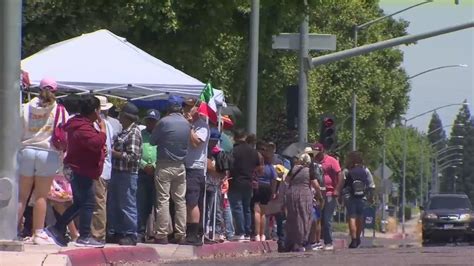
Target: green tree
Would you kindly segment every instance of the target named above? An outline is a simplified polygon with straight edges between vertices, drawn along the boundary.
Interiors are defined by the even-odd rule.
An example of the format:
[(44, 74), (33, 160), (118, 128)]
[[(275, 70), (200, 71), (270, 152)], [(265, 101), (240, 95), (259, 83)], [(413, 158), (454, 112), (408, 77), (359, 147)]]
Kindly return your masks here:
[(393, 174), (391, 180), (399, 185), (400, 196), (402, 192), (403, 162), (403, 142), (405, 129), (407, 132), (407, 149), (406, 172), (406, 195), (407, 201), (414, 201), (420, 195), (420, 188), (421, 174), (423, 174), (423, 179), (425, 184), (422, 185), (423, 193), (427, 193), (428, 186), (426, 185), (429, 181), (429, 176), (431, 176), (431, 167), (428, 158), (431, 158), (432, 153), (428, 139), (426, 136), (418, 132), (415, 128), (411, 127), (406, 128), (402, 127), (395, 127), (387, 130), (386, 135), (386, 156), (387, 166), (393, 170)]
[(466, 128), (466, 135), (464, 141), (464, 152), (462, 170), (460, 168), (460, 179), (458, 179), (457, 187), (458, 191), (466, 193), (474, 204), (474, 190), (473, 192), (474, 186), (474, 119), (471, 118)]
[[(224, 90), (229, 100), (245, 110), (246, 97), (250, 0), (223, 1), (219, 0), (166, 0), (162, 1), (142, 0), (24, 0), (23, 39), (23, 55), (27, 56), (50, 44), (88, 32), (103, 28), (109, 29), (165, 62), (205, 82), (211, 80), (214, 86)], [(311, 71), (309, 78), (309, 121), (310, 139), (317, 140), (320, 114), (332, 113), (342, 122), (351, 112), (351, 93), (354, 89), (358, 95), (358, 137), (360, 150), (369, 156), (368, 160), (372, 162), (378, 159), (378, 149), (386, 122), (390, 124), (400, 117), (407, 109), (409, 85), (402, 67), (403, 55), (398, 49), (388, 49), (381, 51), (319, 67)], [(308, 1), (308, 9), (304, 8), (303, 1), (282, 0), (284, 1), (262, 0), (260, 14), (259, 82), (258, 129), (260, 137), (271, 137), (283, 142), (298, 137), (280, 124), (285, 114), (285, 86), (297, 83), (297, 58), (295, 52), (271, 50), (272, 35), (284, 32), (296, 32), (306, 11), (310, 16), (310, 32), (336, 34), (338, 51), (353, 47), (351, 36), (353, 26), (381, 16), (383, 12), (377, 0)], [(400, 36), (406, 34), (407, 22), (388, 19), (360, 32), (360, 45)], [(350, 140), (349, 119), (347, 125), (340, 129), (338, 138), (341, 144)], [(315, 57), (326, 53), (312, 52), (311, 56)]]
[[(473, 167), (474, 160), (472, 156), (474, 152), (474, 146), (473, 137), (474, 129), (469, 108), (467, 104), (464, 104), (461, 108), (454, 122), (454, 124), (449, 142), (449, 147), (453, 147), (453, 151), (447, 154), (448, 158), (441, 163), (448, 165), (452, 165), (454, 169), (448, 172), (450, 174), (442, 176), (446, 184), (449, 184), (444, 187), (450, 192), (454, 190), (454, 182), (456, 182), (456, 187), (458, 191), (463, 192), (470, 196), (472, 201), (474, 198), (474, 192), (471, 190), (474, 188)], [(449, 162), (456, 158), (462, 158), (462, 164)], [(454, 148), (456, 146), (462, 146), (462, 149)]]
[(430, 143), (433, 147), (434, 149), (438, 151), (446, 147), (447, 142), (446, 133), (444, 129), (443, 130), (443, 125), (441, 120), (439, 116), (436, 112), (434, 112), (430, 121), (428, 128), (428, 138)]

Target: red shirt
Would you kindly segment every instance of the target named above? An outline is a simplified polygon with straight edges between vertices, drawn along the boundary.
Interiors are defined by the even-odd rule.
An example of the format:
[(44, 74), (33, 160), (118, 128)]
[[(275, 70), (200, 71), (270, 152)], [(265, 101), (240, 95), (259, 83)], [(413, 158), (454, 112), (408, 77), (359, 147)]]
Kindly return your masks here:
[(92, 121), (85, 117), (81, 116), (75, 116), (68, 121), (65, 126), (68, 144), (66, 157), (63, 162), (66, 164), (78, 175), (94, 179), (98, 179), (102, 173), (105, 157), (105, 152), (106, 134), (95, 129)]
[(331, 197), (334, 193), (334, 191), (337, 186), (339, 178), (339, 173), (341, 172), (341, 168), (339, 162), (333, 157), (326, 154), (325, 153), (323, 160), (320, 162), (322, 166), (323, 170), (323, 177), (326, 189), (326, 195)]

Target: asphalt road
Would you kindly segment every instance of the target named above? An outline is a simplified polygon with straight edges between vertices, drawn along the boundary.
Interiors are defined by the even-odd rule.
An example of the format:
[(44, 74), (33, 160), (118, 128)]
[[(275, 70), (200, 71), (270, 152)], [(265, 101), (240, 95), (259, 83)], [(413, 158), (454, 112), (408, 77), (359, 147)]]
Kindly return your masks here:
[(243, 265), (254, 266), (267, 265), (271, 266), (284, 265), (356, 265), (360, 266), (373, 265), (470, 265), (474, 265), (474, 254), (472, 246), (464, 245), (459, 246), (451, 245), (441, 245), (443, 246), (421, 247), (375, 248), (364, 248), (352, 250), (346, 249), (338, 250), (331, 252), (317, 251), (319, 252), (293, 253), (273, 253), (265, 255), (256, 256), (241, 258), (232, 258), (172, 263), (166, 265), (205, 265), (210, 266), (215, 265), (224, 266)]

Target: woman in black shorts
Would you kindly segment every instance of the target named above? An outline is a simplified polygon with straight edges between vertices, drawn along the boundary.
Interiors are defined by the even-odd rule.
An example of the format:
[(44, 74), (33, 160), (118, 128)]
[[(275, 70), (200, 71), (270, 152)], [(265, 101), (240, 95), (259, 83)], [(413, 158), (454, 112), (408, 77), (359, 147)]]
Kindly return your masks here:
[(265, 230), (266, 221), (265, 212), (265, 207), (271, 199), (273, 193), (272, 190), (272, 183), (276, 181), (277, 174), (275, 170), (272, 162), (273, 158), (273, 150), (265, 143), (258, 143), (257, 149), (263, 158), (263, 170), (258, 178), (258, 187), (254, 191), (254, 195), (253, 199), (254, 205), (254, 214), (255, 236), (255, 241), (266, 241)]

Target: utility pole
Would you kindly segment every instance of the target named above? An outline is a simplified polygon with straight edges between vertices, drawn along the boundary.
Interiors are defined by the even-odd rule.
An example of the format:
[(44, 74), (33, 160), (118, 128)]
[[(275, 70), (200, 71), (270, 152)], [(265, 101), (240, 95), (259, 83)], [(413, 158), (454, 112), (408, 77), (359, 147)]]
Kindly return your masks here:
[[(306, 143), (308, 134), (308, 89), (307, 85), (308, 81), (308, 68), (307, 63), (309, 52), (309, 17), (306, 13), (300, 27), (300, 46), (299, 53), (300, 51), (299, 62), (299, 91), (298, 121), (298, 137), (299, 143)], [(306, 0), (304, 1), (307, 9), (307, 4)], [(305, 12), (309, 12), (306, 9)]]
[(0, 250), (22, 250), (23, 246), (21, 242), (15, 242), (17, 235), (18, 191), (17, 158), (17, 154), (20, 144), (20, 117), (19, 113), (20, 107), (20, 71), (21, 49), (21, 5), (22, 1), (14, 0), (0, 0), (0, 120), (4, 126), (0, 130)]
[(420, 206), (423, 206), (424, 197), (423, 197), (424, 179), (424, 155), (423, 146), (421, 146), (421, 155), (420, 172)]
[(260, 0), (252, 0), (251, 8), (250, 29), (250, 53), (249, 60), (249, 80), (247, 94), (247, 131), (250, 133), (257, 134), (257, 114), (258, 92), (258, 69), (259, 39), (259, 20)]
[(383, 188), (382, 189), (382, 212), (381, 210), (382, 218), (381, 216), (382, 224), (382, 229), (381, 231), (385, 233), (386, 231), (386, 219), (387, 221), (386, 207), (388, 200), (387, 188), (386, 186), (388, 178), (387, 179), (385, 171), (386, 159), (386, 134), (384, 130), (383, 136), (382, 157), (382, 165), (381, 169), (382, 183)]

